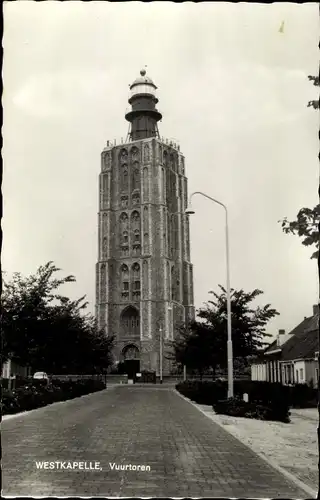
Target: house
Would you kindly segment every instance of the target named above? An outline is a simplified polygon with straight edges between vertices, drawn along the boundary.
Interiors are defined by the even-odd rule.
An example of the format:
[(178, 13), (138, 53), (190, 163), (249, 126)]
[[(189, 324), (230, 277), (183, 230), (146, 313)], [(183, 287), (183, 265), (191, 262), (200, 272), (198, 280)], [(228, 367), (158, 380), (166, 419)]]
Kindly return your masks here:
[(287, 385), (311, 383), (317, 388), (319, 379), (319, 318), (318, 305), (313, 306), (313, 316), (307, 317), (288, 334), (284, 330), (280, 330), (276, 340), (267, 347), (261, 356), (254, 361), (251, 366), (251, 379), (272, 382), (279, 382)]
[(14, 362), (14, 361), (10, 359), (4, 363), (2, 367), (2, 371), (1, 378), (6, 379), (10, 378), (10, 377), (18, 375), (18, 376), (27, 377), (31, 375), (30, 368), (22, 366)]

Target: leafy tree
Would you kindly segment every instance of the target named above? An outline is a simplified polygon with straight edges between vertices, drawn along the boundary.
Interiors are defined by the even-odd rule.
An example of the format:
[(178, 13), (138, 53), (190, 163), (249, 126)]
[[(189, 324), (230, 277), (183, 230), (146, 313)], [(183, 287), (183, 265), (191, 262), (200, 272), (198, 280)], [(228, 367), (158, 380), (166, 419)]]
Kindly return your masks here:
[[(319, 87), (320, 82), (319, 81), (319, 75), (317, 76), (313, 76), (309, 75), (308, 77), (309, 81), (313, 82), (313, 85), (317, 87)], [(317, 100), (313, 100), (309, 101), (307, 106), (309, 107), (313, 107), (315, 109), (319, 109), (319, 99)]]
[[(220, 293), (209, 292), (214, 296), (214, 300), (210, 301), (197, 312), (199, 320), (192, 323), (185, 329), (181, 329), (176, 340), (172, 342), (172, 356), (178, 364), (184, 364), (191, 368), (198, 369), (201, 378), (206, 368), (211, 368), (214, 379), (217, 368), (225, 368), (227, 364), (227, 295), (225, 289), (219, 284)], [(242, 289), (238, 291), (231, 289), (232, 332), (233, 353), (234, 359), (238, 359), (240, 364), (249, 356), (254, 355), (269, 343), (264, 339), (271, 336), (266, 331), (266, 324), (279, 313), (268, 304), (262, 307), (253, 308), (251, 304), (263, 291), (256, 289), (246, 294)]]
[(106, 337), (104, 332), (98, 329), (95, 318), (89, 314), (84, 314), (87, 304), (84, 297), (73, 301), (66, 297), (59, 294), (58, 289), (64, 284), (76, 281), (73, 275), (58, 279), (54, 275), (61, 270), (50, 261), (44, 266), (40, 266), (36, 273), (28, 277), (24, 277), (19, 273), (15, 273), (11, 281), (3, 283), (2, 306), (2, 349), (1, 364), (10, 358), (22, 365), (31, 367), (33, 371), (43, 370), (52, 373), (87, 373), (100, 372), (111, 363), (111, 351), (113, 344), (113, 337)]
[[(311, 258), (318, 258), (319, 268), (320, 270), (319, 253), (319, 243), (320, 221), (320, 203), (312, 209), (304, 207), (300, 209), (295, 220), (293, 221), (289, 221), (285, 218), (279, 222), (281, 223), (282, 229), (286, 234), (295, 234), (302, 238), (302, 244), (306, 246), (312, 246), (316, 249), (311, 256)], [(315, 109), (319, 109), (319, 100), (310, 100), (307, 106)], [(316, 87), (319, 87), (319, 76), (313, 76), (309, 75), (308, 78)], [(320, 185), (319, 187), (319, 198), (320, 196)]]
[(293, 234), (297, 235), (302, 238), (302, 244), (306, 246), (313, 246), (317, 249), (311, 256), (311, 258), (318, 258), (319, 254), (319, 235), (320, 213), (320, 203), (312, 209), (308, 208), (303, 208), (299, 210), (296, 220), (289, 222), (285, 217), (281, 222), (283, 231), (287, 234)]
[(176, 335), (176, 339), (170, 343), (171, 350), (167, 354), (167, 358), (175, 361), (176, 365), (185, 365), (190, 369), (198, 371), (201, 380), (202, 379), (205, 371), (212, 365), (213, 356), (211, 356), (212, 352), (210, 348), (212, 343), (208, 330), (203, 324), (194, 321), (186, 326), (182, 325), (177, 328)]
[[(261, 307), (252, 308), (251, 303), (259, 296), (264, 293), (260, 290), (256, 289), (251, 292), (247, 293), (242, 290), (238, 290), (231, 289), (232, 337), (234, 357), (245, 358), (256, 353), (263, 347), (269, 343), (263, 339), (272, 336), (266, 332), (266, 324), (279, 313), (269, 304)], [(212, 291), (210, 293), (215, 299), (207, 303), (205, 307), (199, 310), (198, 317), (205, 321), (205, 324), (217, 332), (221, 337), (221, 348), (226, 350), (227, 334), (227, 294), (225, 288), (219, 285), (221, 291), (220, 294)]]

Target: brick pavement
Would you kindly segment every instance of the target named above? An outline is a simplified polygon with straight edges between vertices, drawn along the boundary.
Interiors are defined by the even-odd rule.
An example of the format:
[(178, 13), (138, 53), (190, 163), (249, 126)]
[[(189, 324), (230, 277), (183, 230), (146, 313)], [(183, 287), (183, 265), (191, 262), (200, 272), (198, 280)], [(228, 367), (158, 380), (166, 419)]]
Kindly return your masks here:
[[(257, 455), (167, 387), (151, 386), (139, 387), (121, 386), (38, 410), (29, 414), (4, 421), (2, 425), (2, 465), (3, 495), (64, 496), (165, 496), (170, 497), (175, 496), (280, 498), (306, 498), (305, 494), (283, 476), (265, 463)], [(96, 471), (50, 470), (36, 470), (35, 461), (73, 460), (99, 461), (103, 470)], [(122, 471), (110, 470), (109, 462), (151, 465), (151, 471)]]

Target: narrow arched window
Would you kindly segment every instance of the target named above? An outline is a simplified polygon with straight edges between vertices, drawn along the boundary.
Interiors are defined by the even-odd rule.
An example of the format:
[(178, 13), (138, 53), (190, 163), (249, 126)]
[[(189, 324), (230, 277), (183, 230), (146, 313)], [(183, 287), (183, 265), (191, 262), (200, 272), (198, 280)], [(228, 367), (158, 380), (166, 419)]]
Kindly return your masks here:
[(140, 232), (137, 228), (135, 231), (134, 229), (134, 242), (136, 243), (140, 243)]
[(138, 161), (133, 164), (132, 171), (132, 184), (131, 189), (133, 190), (140, 189), (140, 169)]
[(144, 254), (149, 254), (149, 235), (146, 231), (144, 234), (143, 245), (144, 250)]
[(149, 187), (148, 169), (146, 166), (143, 170), (143, 196), (144, 202), (148, 201)]
[(128, 215), (124, 212), (122, 212), (119, 219), (122, 230), (126, 230), (128, 227)]
[(120, 224), (119, 223), (120, 227), (119, 229), (120, 233), (120, 238), (121, 254), (122, 256), (126, 256), (128, 252), (129, 248), (129, 236), (128, 227), (129, 225), (128, 216), (124, 211), (120, 216), (119, 220)]
[(119, 156), (119, 159), (121, 163), (127, 163), (128, 159), (128, 153), (126, 149), (121, 149)]
[(138, 211), (133, 211), (131, 215), (131, 240), (132, 250), (134, 255), (139, 255), (141, 252), (141, 240), (140, 242), (141, 226), (140, 215)]
[(127, 265), (126, 264), (122, 264), (121, 269), (121, 279), (122, 297), (128, 299), (129, 297), (129, 269)]
[(150, 149), (148, 144), (147, 143), (144, 147), (144, 159), (146, 162), (150, 160)]
[(122, 165), (121, 170), (121, 190), (123, 191), (127, 191), (128, 189), (128, 169), (127, 165)]
[(121, 243), (124, 244), (128, 244), (128, 230), (127, 232), (126, 230), (122, 232), (122, 238)]
[(122, 313), (120, 317), (120, 324), (121, 334), (124, 336), (135, 336), (139, 335), (139, 313), (135, 307), (129, 306)]
[(131, 280), (132, 288), (133, 298), (137, 298), (140, 297), (141, 282), (140, 277), (140, 266), (138, 263), (134, 263), (131, 269)]

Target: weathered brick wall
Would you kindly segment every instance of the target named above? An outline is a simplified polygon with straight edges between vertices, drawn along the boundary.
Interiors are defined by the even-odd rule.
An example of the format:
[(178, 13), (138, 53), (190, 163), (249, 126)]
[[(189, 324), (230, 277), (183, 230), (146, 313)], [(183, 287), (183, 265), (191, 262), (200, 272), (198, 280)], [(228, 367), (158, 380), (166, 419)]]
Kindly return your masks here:
[[(100, 325), (105, 325), (107, 334), (116, 335), (117, 343), (114, 353), (115, 359), (120, 359), (123, 348), (129, 344), (134, 344), (140, 351), (141, 369), (151, 369), (159, 372), (159, 329), (162, 328), (163, 339), (172, 338), (175, 324), (183, 319), (182, 307), (174, 308), (170, 314), (168, 309), (171, 302), (171, 267), (175, 266), (175, 278), (179, 279), (176, 299), (188, 309), (193, 308), (193, 295), (189, 245), (189, 227), (186, 217), (174, 214), (184, 211), (187, 205), (187, 181), (184, 168), (184, 157), (174, 148), (156, 139), (147, 139), (106, 149), (102, 154), (101, 161), (99, 212), (99, 260), (96, 273), (96, 310)], [(127, 298), (123, 297), (121, 266), (124, 262), (130, 270), (135, 262), (140, 264), (141, 296), (134, 299), (132, 295)], [(128, 337), (123, 336), (120, 323), (121, 314), (129, 304), (138, 310), (140, 318), (140, 334)], [(132, 212), (137, 210), (140, 215), (140, 236), (141, 248), (137, 255), (132, 255), (132, 245), (131, 222)], [(163, 373), (170, 373), (171, 363), (163, 355)], [(128, 251), (123, 245), (123, 230), (128, 226)], [(138, 168), (139, 184), (135, 192), (131, 189), (136, 183), (134, 175)], [(170, 224), (174, 224), (174, 232), (170, 233)]]

